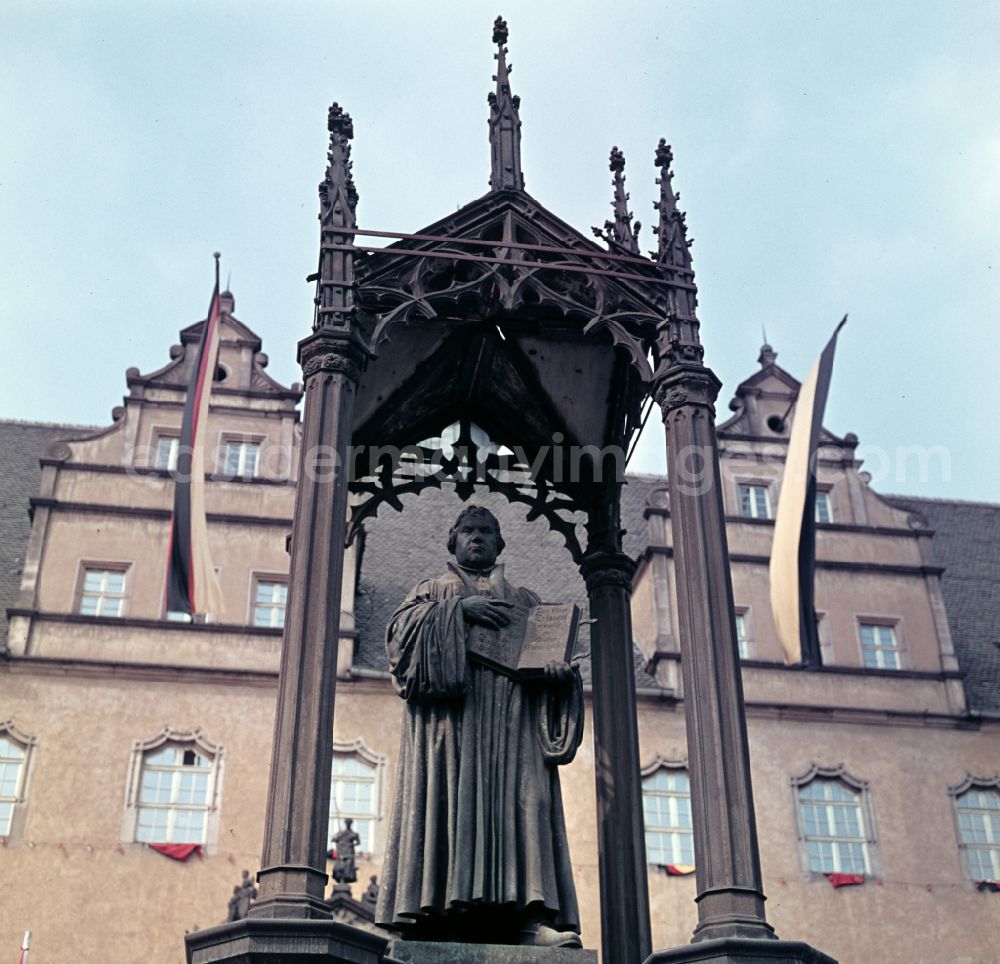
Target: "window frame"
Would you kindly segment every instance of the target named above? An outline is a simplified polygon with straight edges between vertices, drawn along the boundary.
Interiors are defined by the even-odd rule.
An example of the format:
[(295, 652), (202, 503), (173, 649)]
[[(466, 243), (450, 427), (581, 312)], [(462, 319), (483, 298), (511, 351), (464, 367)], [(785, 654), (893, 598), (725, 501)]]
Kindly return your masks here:
[(147, 740), (136, 740), (132, 743), (121, 832), (121, 843), (138, 847), (153, 843), (165, 843), (170, 841), (156, 841), (146, 842), (137, 840), (139, 811), (142, 806), (141, 800), (142, 776), (147, 755), (169, 744), (193, 750), (210, 760), (208, 791), (206, 795), (204, 841), (200, 844), (205, 854), (214, 854), (217, 849), (219, 826), (219, 816), (224, 766), (225, 747), (209, 740), (201, 729), (182, 730), (166, 726)]
[[(737, 517), (743, 520), (764, 521), (774, 521), (774, 508), (770, 482), (757, 478), (744, 478), (736, 480), (736, 501)], [(756, 515), (755, 501), (751, 503), (752, 510), (750, 515), (744, 515), (743, 510), (743, 504), (741, 491), (743, 487), (760, 490), (764, 493), (765, 509), (765, 515)]]
[[(265, 437), (261, 435), (249, 434), (235, 432), (223, 432), (220, 437), (217, 464), (217, 474), (227, 479), (254, 479), (262, 477), (261, 468)], [(230, 472), (228, 468), (228, 451), (230, 445), (246, 446), (251, 445), (256, 446), (257, 450), (253, 472), (249, 473), (244, 470)], [(245, 462), (241, 453), (240, 463)]]
[[(640, 793), (642, 799), (646, 791), (643, 784), (646, 779), (656, 776), (661, 770), (674, 774), (683, 773), (688, 779), (688, 801), (689, 815), (692, 819), (692, 825), (690, 834), (692, 854), (695, 853), (695, 841), (693, 829), (693, 811), (691, 807), (690, 774), (687, 758), (670, 759), (657, 754), (649, 764), (640, 768)], [(643, 798), (643, 841), (646, 863), (653, 866), (665, 866), (651, 860), (646, 834), (650, 831), (645, 825), (645, 803)], [(681, 828), (666, 829), (660, 828), (654, 828), (654, 832), (673, 834), (680, 834), (686, 832)], [(691, 866), (695, 865), (695, 859), (693, 855)]]
[[(155, 428), (152, 435), (151, 456), (151, 467), (158, 471), (170, 473), (176, 471), (180, 445), (180, 430), (171, 428)], [(167, 467), (159, 465), (159, 453), (160, 443), (165, 440), (169, 440), (177, 443), (172, 448), (172, 459), (168, 459)]]
[[(251, 572), (247, 624), (255, 628), (276, 629), (283, 631), (285, 620), (287, 616), (287, 593), (289, 586), (289, 573), (265, 572)], [(283, 584), (286, 588), (286, 596), (285, 605), (283, 610), (285, 614), (280, 627), (257, 625), (256, 620), (257, 598), (258, 587), (263, 583)]]
[[(808, 845), (810, 839), (807, 835), (802, 805), (799, 794), (801, 790), (817, 780), (838, 782), (859, 796), (858, 804), (863, 834), (862, 841), (866, 867), (864, 877), (882, 877), (883, 873), (877, 835), (873, 799), (870, 781), (856, 777), (849, 772), (843, 763), (828, 767), (813, 762), (806, 771), (799, 775), (790, 777), (790, 786), (799, 846), (800, 868), (807, 879), (825, 879), (829, 871), (813, 870)], [(855, 871), (843, 871), (851, 874)]]
[[(78, 571), (71, 613), (90, 619), (123, 619), (128, 617), (133, 563), (129, 561), (88, 559), (80, 559), (78, 565)], [(113, 616), (104, 614), (90, 614), (82, 612), (82, 605), (85, 592), (85, 582), (88, 571), (117, 572), (123, 574), (123, 586), (121, 595), (100, 593), (102, 600), (107, 594), (109, 598), (121, 598), (121, 607), (119, 613)]]
[(16, 840), (23, 837), (28, 799), (37, 743), (37, 737), (20, 729), (13, 717), (0, 721), (0, 734), (23, 751), (15, 792), (12, 797), (5, 798), (5, 802), (10, 802), (12, 806), (10, 822), (6, 833), (0, 833), (0, 840)]
[[(972, 790), (993, 791), (1000, 797), (1000, 772), (987, 777), (967, 772), (965, 777), (959, 784), (948, 786), (947, 790), (952, 802), (952, 813), (956, 838), (957, 849), (963, 878), (971, 883), (977, 882), (980, 878), (973, 876), (968, 853), (971, 845), (963, 840), (958, 801), (960, 797)], [(1000, 838), (996, 843), (988, 846), (992, 850), (996, 850), (998, 864), (1000, 864)]]
[[(358, 758), (373, 769), (372, 812), (371, 816), (356, 814), (338, 815), (341, 820), (349, 817), (356, 823), (358, 819), (372, 819), (371, 849), (366, 851), (359, 850), (359, 855), (363, 853), (377, 863), (384, 856), (386, 844), (385, 807), (385, 776), (388, 758), (372, 750), (366, 743), (363, 737), (358, 737), (352, 741), (333, 741), (333, 757), (353, 757)], [(331, 764), (331, 797), (328, 818), (328, 830), (327, 849), (333, 848), (329, 825), (334, 816), (334, 804), (333, 783), (334, 777)]]
[(740, 652), (740, 660), (754, 659), (756, 655), (756, 646), (754, 630), (750, 606), (735, 605), (734, 610), (737, 646), (739, 652), (739, 645), (741, 641), (739, 630), (740, 620), (742, 620), (744, 631), (742, 640), (745, 644), (745, 652)]
[[(904, 642), (903, 623), (902, 617), (894, 616), (862, 614), (855, 614), (856, 638), (861, 667), (865, 669), (893, 672), (909, 668)], [(893, 634), (894, 647), (890, 649), (883, 647), (875, 648), (873, 652), (895, 652), (897, 660), (897, 665), (893, 667), (889, 666), (868, 666), (865, 660), (865, 647), (862, 635), (864, 627), (888, 628)]]
[[(814, 522), (818, 525), (830, 525), (835, 524), (836, 520), (832, 495), (832, 487), (824, 486), (817, 486), (815, 493), (814, 514)], [(818, 504), (821, 497), (826, 501), (828, 519), (824, 521), (819, 518)]]

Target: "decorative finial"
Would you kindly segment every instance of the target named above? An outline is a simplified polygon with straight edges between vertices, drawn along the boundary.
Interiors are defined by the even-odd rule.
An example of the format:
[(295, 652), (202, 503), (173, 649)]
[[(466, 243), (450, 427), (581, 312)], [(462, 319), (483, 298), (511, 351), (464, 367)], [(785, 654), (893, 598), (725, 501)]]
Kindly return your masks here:
[(506, 190), (524, 190), (524, 181), (521, 169), (520, 146), (520, 132), (521, 124), (518, 112), (521, 98), (512, 94), (509, 79), (512, 68), (506, 61), (508, 32), (506, 22), (499, 15), (494, 22), (493, 42), (498, 45), (498, 51), (494, 56), (497, 61), (497, 71), (493, 78), (496, 82), (496, 90), (488, 95), (490, 110), (489, 124), (491, 152), (491, 171), (490, 186), (493, 191)]
[(336, 102), (331, 105), (328, 114), (328, 130), (330, 134), (329, 161), (325, 177), (319, 188), (321, 200), (321, 220), (340, 226), (356, 227), (355, 212), (359, 196), (353, 181), (350, 142), (354, 134), (351, 116)]
[(221, 253), (217, 251), (213, 253), (213, 258), (217, 261), (217, 265), (221, 258)]
[(655, 151), (654, 165), (661, 169), (661, 176), (655, 181), (660, 187), (660, 200), (654, 203), (654, 208), (659, 212), (658, 239), (658, 251), (653, 255), (659, 263), (687, 270), (691, 268), (691, 259), (689, 249), (693, 242), (686, 237), (686, 215), (676, 207), (681, 194), (672, 191), (672, 181), (673, 173), (670, 168), (673, 161), (672, 150), (662, 137)]
[(624, 155), (617, 146), (612, 146), (609, 159), (609, 168), (614, 175), (612, 183), (614, 194), (611, 204), (614, 212), (614, 220), (605, 222), (604, 231), (593, 227), (594, 235), (602, 238), (612, 247), (616, 247), (630, 254), (639, 255), (638, 235), (641, 228), (641, 222), (633, 222), (633, 215), (627, 204), (630, 196), (624, 189), (625, 178), (624, 174), (625, 160)]

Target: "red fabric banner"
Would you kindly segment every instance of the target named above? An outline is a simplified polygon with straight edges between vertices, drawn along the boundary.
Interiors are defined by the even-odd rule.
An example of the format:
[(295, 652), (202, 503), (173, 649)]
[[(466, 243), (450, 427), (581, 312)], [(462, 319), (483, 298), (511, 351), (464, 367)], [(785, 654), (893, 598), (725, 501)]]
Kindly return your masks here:
[(147, 845), (152, 849), (170, 858), (183, 862), (188, 860), (193, 854), (197, 854), (201, 859), (202, 853), (202, 846), (199, 844), (151, 844)]
[(682, 865), (670, 864), (668, 865), (660, 865), (668, 875), (682, 876), (686, 876), (694, 873), (695, 869), (694, 865)]
[(837, 888), (845, 886), (860, 885), (864, 884), (865, 880), (865, 876), (860, 874), (836, 873), (827, 873), (825, 875), (829, 881), (832, 887)]

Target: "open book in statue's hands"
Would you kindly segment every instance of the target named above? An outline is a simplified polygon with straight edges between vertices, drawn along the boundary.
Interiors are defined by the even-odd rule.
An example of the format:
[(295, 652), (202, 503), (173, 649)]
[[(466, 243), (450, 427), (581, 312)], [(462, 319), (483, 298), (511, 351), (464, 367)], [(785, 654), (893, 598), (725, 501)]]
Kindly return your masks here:
[(469, 657), (493, 668), (502, 673), (519, 679), (545, 676), (545, 667), (549, 662), (566, 663), (571, 661), (576, 644), (580, 615), (580, 607), (571, 603), (544, 603), (531, 607), (513, 606), (509, 611), (510, 621), (498, 630), (477, 624), (469, 627), (467, 650)]

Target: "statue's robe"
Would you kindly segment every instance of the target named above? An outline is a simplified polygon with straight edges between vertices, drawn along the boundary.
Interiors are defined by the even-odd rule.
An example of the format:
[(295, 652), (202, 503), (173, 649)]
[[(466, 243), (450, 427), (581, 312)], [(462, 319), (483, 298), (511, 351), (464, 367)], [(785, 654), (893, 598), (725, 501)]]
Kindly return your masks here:
[(525, 920), (544, 921), (561, 930), (579, 931), (579, 917), (563, 813), (557, 766), (572, 761), (583, 734), (582, 687), (577, 669), (567, 681), (538, 680), (518, 681), (466, 658), (467, 625), (460, 606), (462, 597), (479, 594), (529, 607), (540, 602), (535, 594), (508, 584), (499, 565), (481, 574), (452, 565), (444, 576), (422, 582), (411, 591), (386, 628), (390, 670), (397, 693), (406, 701), (393, 812), (376, 916), (377, 922), (406, 931), (408, 925), (438, 921), (448, 933), (448, 921), (470, 911), (501, 907)]

